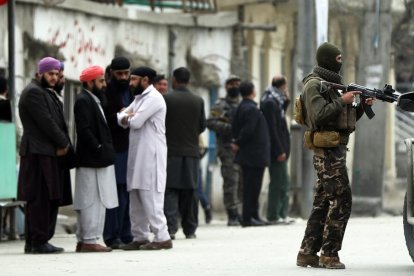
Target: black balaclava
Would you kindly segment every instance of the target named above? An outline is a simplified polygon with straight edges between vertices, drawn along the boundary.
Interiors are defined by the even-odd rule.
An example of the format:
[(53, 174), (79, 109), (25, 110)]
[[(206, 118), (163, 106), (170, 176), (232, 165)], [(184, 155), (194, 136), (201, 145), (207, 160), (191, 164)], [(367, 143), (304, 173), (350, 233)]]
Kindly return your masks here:
[(336, 61), (336, 57), (341, 54), (341, 50), (331, 43), (325, 42), (318, 47), (316, 55), (317, 65), (324, 68), (339, 74), (340, 68), (341, 70), (342, 63)]
[(227, 93), (229, 97), (234, 98), (239, 96), (240, 92), (240, 91), (238, 87), (231, 87), (227, 89)]

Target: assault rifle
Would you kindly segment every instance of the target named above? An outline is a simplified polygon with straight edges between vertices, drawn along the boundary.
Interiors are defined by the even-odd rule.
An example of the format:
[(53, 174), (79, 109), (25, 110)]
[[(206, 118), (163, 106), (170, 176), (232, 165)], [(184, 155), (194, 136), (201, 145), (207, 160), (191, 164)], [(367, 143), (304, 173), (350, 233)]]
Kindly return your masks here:
[[(352, 83), (348, 85), (343, 85), (329, 82), (325, 81), (321, 81), (321, 90), (331, 88), (343, 91), (340, 93), (345, 93), (348, 91), (360, 91), (360, 103), (354, 103), (352, 107), (357, 107), (368, 98), (373, 98), (378, 99), (382, 101), (392, 103), (397, 102), (397, 106), (406, 111), (414, 112), (414, 92), (410, 92), (403, 94), (395, 91), (391, 85), (386, 84), (382, 90), (374, 88), (370, 88), (360, 85)], [(369, 119), (372, 119), (375, 115), (370, 105), (362, 105), (364, 111)]]

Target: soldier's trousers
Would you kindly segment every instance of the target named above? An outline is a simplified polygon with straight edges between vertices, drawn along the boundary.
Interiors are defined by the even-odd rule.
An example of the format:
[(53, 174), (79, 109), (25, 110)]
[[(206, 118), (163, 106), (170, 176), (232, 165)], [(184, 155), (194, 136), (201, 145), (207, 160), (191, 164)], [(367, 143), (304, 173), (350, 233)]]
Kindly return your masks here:
[(337, 256), (337, 252), (341, 249), (344, 233), (351, 213), (352, 197), (346, 166), (346, 145), (334, 148), (326, 149), (316, 149), (313, 158), (314, 165), (318, 178), (316, 185), (313, 206), (307, 225), (301, 246), (301, 250), (306, 254), (314, 254), (321, 250), (321, 254), (328, 256)]
[(226, 210), (238, 210), (241, 202), (242, 194), (241, 169), (239, 165), (234, 162), (234, 155), (232, 154), (226, 155), (222, 154), (224, 155), (220, 155), (221, 167), (221, 172), (223, 180), (223, 200)]

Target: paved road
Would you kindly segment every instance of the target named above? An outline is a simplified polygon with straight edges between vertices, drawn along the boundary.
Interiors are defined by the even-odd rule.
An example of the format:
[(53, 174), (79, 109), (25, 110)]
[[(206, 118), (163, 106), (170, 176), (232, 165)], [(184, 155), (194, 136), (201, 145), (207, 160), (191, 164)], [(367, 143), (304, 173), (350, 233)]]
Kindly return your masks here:
[(378, 218), (351, 218), (346, 234), (341, 255), (342, 260), (347, 266), (346, 270), (337, 271), (315, 268), (301, 268), (295, 266), (296, 255), (305, 227), (305, 220), (288, 226), (274, 226), (254, 228), (228, 228), (223, 221), (215, 221), (210, 225), (201, 225), (198, 231), (198, 239), (186, 240), (180, 231), (172, 250), (147, 252), (139, 251), (116, 251), (109, 253), (74, 253), (75, 239), (74, 235), (57, 234), (52, 243), (65, 248), (66, 252), (58, 255), (22, 255), (23, 241), (0, 243), (0, 275), (162, 275), (284, 275), (384, 275), (414, 275), (414, 265), (409, 257), (405, 246), (402, 229), (402, 217), (383, 216)]

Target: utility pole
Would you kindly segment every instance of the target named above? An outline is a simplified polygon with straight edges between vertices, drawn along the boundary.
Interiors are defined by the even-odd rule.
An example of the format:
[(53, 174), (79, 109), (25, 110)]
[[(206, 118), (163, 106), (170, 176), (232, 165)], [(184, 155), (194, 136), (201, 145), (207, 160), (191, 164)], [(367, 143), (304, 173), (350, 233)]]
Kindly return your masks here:
[(8, 11), (7, 9), (8, 15), (8, 86), (9, 96), (11, 104), (12, 116), (12, 121), (15, 121), (15, 82), (15, 0), (8, 0)]
[[(382, 102), (377, 101), (373, 108), (376, 115), (371, 121), (365, 115), (358, 121), (355, 139), (352, 186), (353, 196), (353, 211), (366, 214), (376, 215), (382, 210), (382, 204), (384, 171), (384, 162), (386, 142), (386, 129), (387, 109)], [(360, 69), (357, 78), (359, 84), (375, 88), (382, 88), (388, 81), (390, 66), (390, 58), (391, 46), (390, 39), (392, 30), (391, 5), (391, 0), (374, 0), (369, 3), (365, 2), (365, 7), (376, 7), (372, 10), (364, 13), (360, 43), (359, 61), (358, 68)]]
[[(312, 151), (303, 148), (303, 138), (304, 128), (296, 124), (292, 124), (291, 132), (292, 136), (292, 174), (292, 186), (297, 192), (295, 195), (295, 206), (301, 217), (306, 218), (309, 216), (311, 210), (313, 198), (313, 188), (316, 181), (316, 175), (313, 168)], [(296, 66), (294, 74), (294, 93), (295, 97), (302, 93), (302, 85), (301, 81), (305, 75), (311, 72), (314, 66), (316, 49), (316, 34), (315, 5), (314, 1), (297, 1), (298, 7), (297, 32), (296, 51), (295, 56), (296, 62)]]

